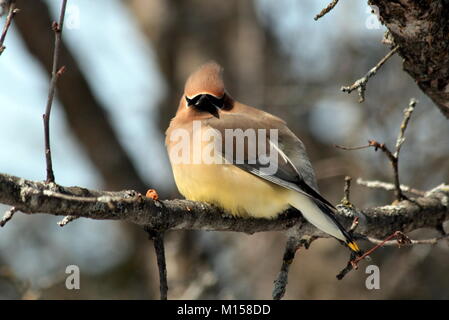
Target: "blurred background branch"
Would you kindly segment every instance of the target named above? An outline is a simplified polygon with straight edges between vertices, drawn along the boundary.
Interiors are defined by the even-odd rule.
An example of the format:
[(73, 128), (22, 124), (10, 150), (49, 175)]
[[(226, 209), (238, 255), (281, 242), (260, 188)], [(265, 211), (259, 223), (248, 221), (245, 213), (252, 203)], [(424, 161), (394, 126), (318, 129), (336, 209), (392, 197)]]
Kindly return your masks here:
[(8, 12), (5, 23), (0, 36), (0, 55), (2, 54), (5, 49), (4, 42), (9, 28), (11, 24), (15, 14), (16, 14), (20, 11), (16, 7), (15, 0), (10, 0), (12, 1), (2, 1), (0, 4), (2, 8), (2, 12), (0, 14), (0, 18), (3, 14), (3, 10), (4, 11), (8, 10)]

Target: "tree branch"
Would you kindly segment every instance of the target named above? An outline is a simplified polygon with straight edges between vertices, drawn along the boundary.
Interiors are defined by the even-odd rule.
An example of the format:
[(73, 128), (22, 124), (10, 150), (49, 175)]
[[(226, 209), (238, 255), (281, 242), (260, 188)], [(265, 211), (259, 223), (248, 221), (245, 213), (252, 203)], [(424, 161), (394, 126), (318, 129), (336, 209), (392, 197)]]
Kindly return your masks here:
[(344, 192), (344, 196), (341, 202), (344, 205), (350, 205), (350, 190), (352, 178), (348, 176), (345, 177)]
[(295, 236), (293, 236), (288, 238), (286, 245), (285, 251), (283, 257), (281, 269), (274, 283), (274, 288), (272, 294), (273, 300), (280, 300), (284, 295), (286, 291), (286, 287), (288, 283), (288, 277), (289, 269), (294, 260), (295, 255), (297, 251), (302, 247), (308, 249), (310, 245), (318, 237), (313, 236), (308, 239), (301, 239)]
[(222, 210), (209, 204), (185, 200), (169, 200), (155, 201), (145, 197), (136, 191), (128, 190), (114, 192), (91, 190), (80, 187), (64, 187), (53, 184), (46, 184), (42, 182), (26, 180), (21, 178), (0, 173), (0, 203), (11, 205), (17, 204), (16, 209), (28, 214), (45, 213), (60, 216), (65, 216), (69, 215), (100, 220), (122, 220), (159, 230), (195, 230), (232, 231), (250, 233), (265, 231), (285, 230), (297, 223), (305, 224), (305, 220), (300, 218), (293, 209), (281, 217), (273, 220), (267, 219), (238, 219), (225, 214)]
[[(156, 230), (198, 230), (243, 232), (250, 234), (257, 232), (287, 230), (294, 226), (301, 235), (325, 237), (327, 236), (312, 226), (293, 209), (287, 211), (276, 219), (236, 218), (228, 215), (220, 209), (210, 204), (185, 200), (168, 200), (156, 201), (146, 198), (137, 192), (128, 190), (115, 192), (91, 190), (79, 187), (64, 187), (53, 184), (49, 185), (42, 182), (32, 181), (17, 177), (4, 174), (0, 174), (0, 203), (13, 206), (19, 211), (29, 214), (44, 213), (60, 216), (68, 215), (101, 220), (121, 220), (130, 222)], [(436, 228), (443, 221), (449, 220), (449, 185), (441, 185), (427, 193), (425, 197), (417, 197), (411, 201), (405, 200), (392, 205), (364, 209), (357, 213), (364, 217), (364, 223), (358, 227), (357, 231), (362, 235), (377, 238), (382, 238), (396, 231), (408, 232), (421, 228)], [(354, 217), (343, 210), (339, 210), (338, 217), (344, 225), (350, 226)]]
[(394, 191), (396, 199), (399, 201), (406, 199), (406, 197), (402, 192), (401, 187), (400, 189), (399, 170), (399, 166), (398, 157), (393, 154), (390, 150), (385, 144), (386, 143), (380, 143), (374, 140), (370, 140), (369, 142), (369, 146), (371, 146), (375, 148), (375, 152), (379, 149), (383, 152), (384, 152), (391, 164), (393, 169), (394, 179), (394, 183), (395, 187)]
[(63, 25), (67, 0), (62, 0), (59, 22), (53, 22), (52, 26), (55, 36), (55, 41), (53, 57), (52, 73), (45, 112), (43, 116), (45, 149), (46, 167), (47, 176), (46, 181), (48, 183), (54, 182), (55, 179), (52, 167), (52, 163), (50, 143), (50, 128), (49, 124), (52, 105), (56, 89), (56, 84), (59, 77), (64, 71), (65, 67), (61, 67), (58, 71), (58, 64), (61, 41), (61, 36), (63, 28)]
[(3, 44), (5, 40), (6, 36), (6, 35), (14, 17), (14, 15), (20, 11), (16, 6), (15, 0), (11, 0), (9, 4), (9, 9), (5, 24), (0, 37), (0, 56), (6, 48)]
[[(368, 181), (361, 178), (358, 178), (356, 182), (360, 185), (370, 188), (372, 188), (383, 189), (389, 191), (394, 191), (396, 187), (394, 184), (380, 181)], [(414, 194), (420, 196), (425, 196), (426, 193), (423, 191), (401, 184), (400, 187), (402, 192), (406, 192)]]
[(166, 260), (165, 255), (164, 236), (164, 232), (151, 229), (152, 228), (145, 227), (145, 229), (148, 233), (150, 238), (153, 242), (156, 255), (159, 272), (160, 284), (160, 300), (167, 300), (168, 289), (167, 276)]
[(80, 217), (74, 216), (69, 215), (65, 217), (62, 220), (57, 223), (60, 227), (63, 227), (69, 223), (79, 218)]
[(315, 21), (321, 18), (328, 13), (337, 5), (339, 0), (332, 0), (332, 2), (327, 5), (321, 12), (317, 14), (314, 18)]
[[(30, 214), (42, 212), (67, 216), (60, 222), (61, 226), (76, 218), (83, 217), (97, 219), (123, 220), (144, 226), (153, 240), (159, 268), (161, 299), (167, 299), (168, 286), (163, 237), (164, 232), (168, 230), (203, 230), (244, 232), (250, 234), (263, 231), (288, 230), (294, 226), (294, 235), (288, 239), (281, 269), (275, 282), (273, 293), (273, 299), (281, 299), (285, 293), (288, 280), (288, 273), (296, 252), (302, 246), (307, 248), (310, 242), (318, 238), (327, 236), (312, 226), (294, 209), (287, 211), (276, 219), (247, 219), (231, 217), (220, 209), (209, 204), (184, 200), (166, 200), (160, 201), (155, 197), (145, 197), (136, 191), (123, 191), (115, 192), (91, 190), (78, 187), (64, 187), (51, 183), (35, 182), (0, 173), (0, 203), (12, 205), (11, 214), (18, 210)], [(352, 223), (351, 234), (357, 225), (360, 233), (353, 236), (374, 242), (388, 234), (396, 234), (400, 231), (407, 232), (417, 229), (427, 227), (440, 230), (443, 222), (449, 219), (449, 186), (442, 185), (411, 201), (405, 200), (392, 205), (366, 209), (358, 212), (351, 205), (351, 210), (346, 210), (344, 206), (338, 206), (338, 217), (346, 227)], [(433, 244), (448, 237), (444, 236), (436, 239), (412, 240), (409, 244)], [(354, 267), (353, 254), (345, 269), (336, 278), (341, 279)], [(346, 179), (345, 190), (345, 198), (349, 202), (350, 179)], [(364, 224), (359, 227), (357, 217), (363, 216)], [(4, 222), (9, 219), (7, 212)], [(310, 236), (310, 241), (303, 240)], [(377, 245), (384, 245), (385, 241)]]
[(0, 221), (0, 227), (4, 227), (8, 221), (10, 221), (14, 215), (17, 210), (15, 207), (12, 207), (12, 208), (5, 212), (2, 219)]
[(354, 82), (352, 85), (348, 86), (343, 86), (341, 87), (341, 91), (346, 92), (349, 94), (354, 90), (358, 89), (359, 99), (359, 103), (360, 103), (364, 102), (365, 98), (365, 96), (366, 86), (370, 78), (376, 74), (379, 69), (383, 66), (388, 59), (396, 53), (399, 47), (397, 46), (394, 48), (385, 56), (371, 69), (361, 78)]
[(395, 148), (394, 154), (384, 143), (380, 143), (375, 140), (369, 140), (367, 145), (355, 147), (348, 147), (337, 145), (335, 147), (345, 150), (357, 150), (366, 148), (370, 147), (374, 147), (375, 151), (380, 150), (385, 153), (391, 164), (393, 169), (394, 179), (394, 190), (397, 202), (408, 198), (403, 194), (399, 178), (399, 155), (401, 147), (405, 140), (405, 132), (409, 122), (411, 116), (415, 108), (417, 102), (413, 97), (409, 103), (408, 107), (404, 111), (404, 117), (400, 127), (400, 131), (397, 138)]
[[(447, 240), (449, 237), (449, 235), (443, 235), (443, 236), (432, 238), (426, 239), (412, 240), (412, 239), (408, 242), (400, 246), (406, 246), (419, 245), (417, 244), (424, 245), (432, 245), (436, 244), (440, 241), (443, 240)], [(396, 240), (389, 240), (385, 241), (369, 237), (367, 237), (367, 240), (375, 244), (382, 244), (382, 246), (391, 246), (398, 245), (398, 241)]]

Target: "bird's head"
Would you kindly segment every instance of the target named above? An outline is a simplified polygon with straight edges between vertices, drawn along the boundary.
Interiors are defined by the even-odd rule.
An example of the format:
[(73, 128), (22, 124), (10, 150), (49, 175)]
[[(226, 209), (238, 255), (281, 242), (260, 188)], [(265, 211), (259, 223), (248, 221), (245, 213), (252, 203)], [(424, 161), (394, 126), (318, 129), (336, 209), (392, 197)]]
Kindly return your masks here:
[(186, 82), (184, 93), (184, 106), (187, 108), (191, 108), (196, 111), (203, 113), (207, 112), (218, 118), (219, 116), (219, 110), (223, 108), (226, 100), (226, 95), (222, 75), (222, 67), (214, 62), (208, 62), (200, 67), (199, 69), (192, 73)]

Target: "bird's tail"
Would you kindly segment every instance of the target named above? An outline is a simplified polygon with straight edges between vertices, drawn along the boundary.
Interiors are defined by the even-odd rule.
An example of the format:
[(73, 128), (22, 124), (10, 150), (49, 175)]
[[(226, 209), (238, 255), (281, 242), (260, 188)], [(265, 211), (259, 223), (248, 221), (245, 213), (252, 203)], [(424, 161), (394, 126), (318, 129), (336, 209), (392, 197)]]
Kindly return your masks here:
[(363, 254), (362, 250), (358, 247), (357, 243), (353, 240), (349, 240), (351, 241), (346, 241), (346, 245), (354, 252), (358, 255), (361, 256)]
[(319, 229), (336, 238), (344, 242), (352, 251), (358, 255), (362, 255), (362, 252), (350, 233), (346, 231), (336, 218), (332, 209), (318, 200), (313, 199), (303, 194), (297, 192), (293, 192), (289, 203), (297, 209), (301, 211), (302, 214), (308, 221)]

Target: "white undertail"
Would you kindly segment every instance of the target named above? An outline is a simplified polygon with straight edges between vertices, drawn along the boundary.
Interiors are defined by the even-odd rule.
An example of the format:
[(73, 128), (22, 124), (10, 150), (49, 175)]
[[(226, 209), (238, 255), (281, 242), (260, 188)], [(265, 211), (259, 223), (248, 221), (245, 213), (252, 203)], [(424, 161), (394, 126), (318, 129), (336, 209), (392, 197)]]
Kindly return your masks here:
[(302, 215), (307, 219), (307, 221), (326, 233), (331, 235), (340, 240), (345, 241), (347, 240), (335, 222), (328, 216), (316, 205), (314, 201), (307, 196), (303, 194), (293, 191), (291, 191), (289, 198), (290, 205), (297, 209), (301, 211)]

